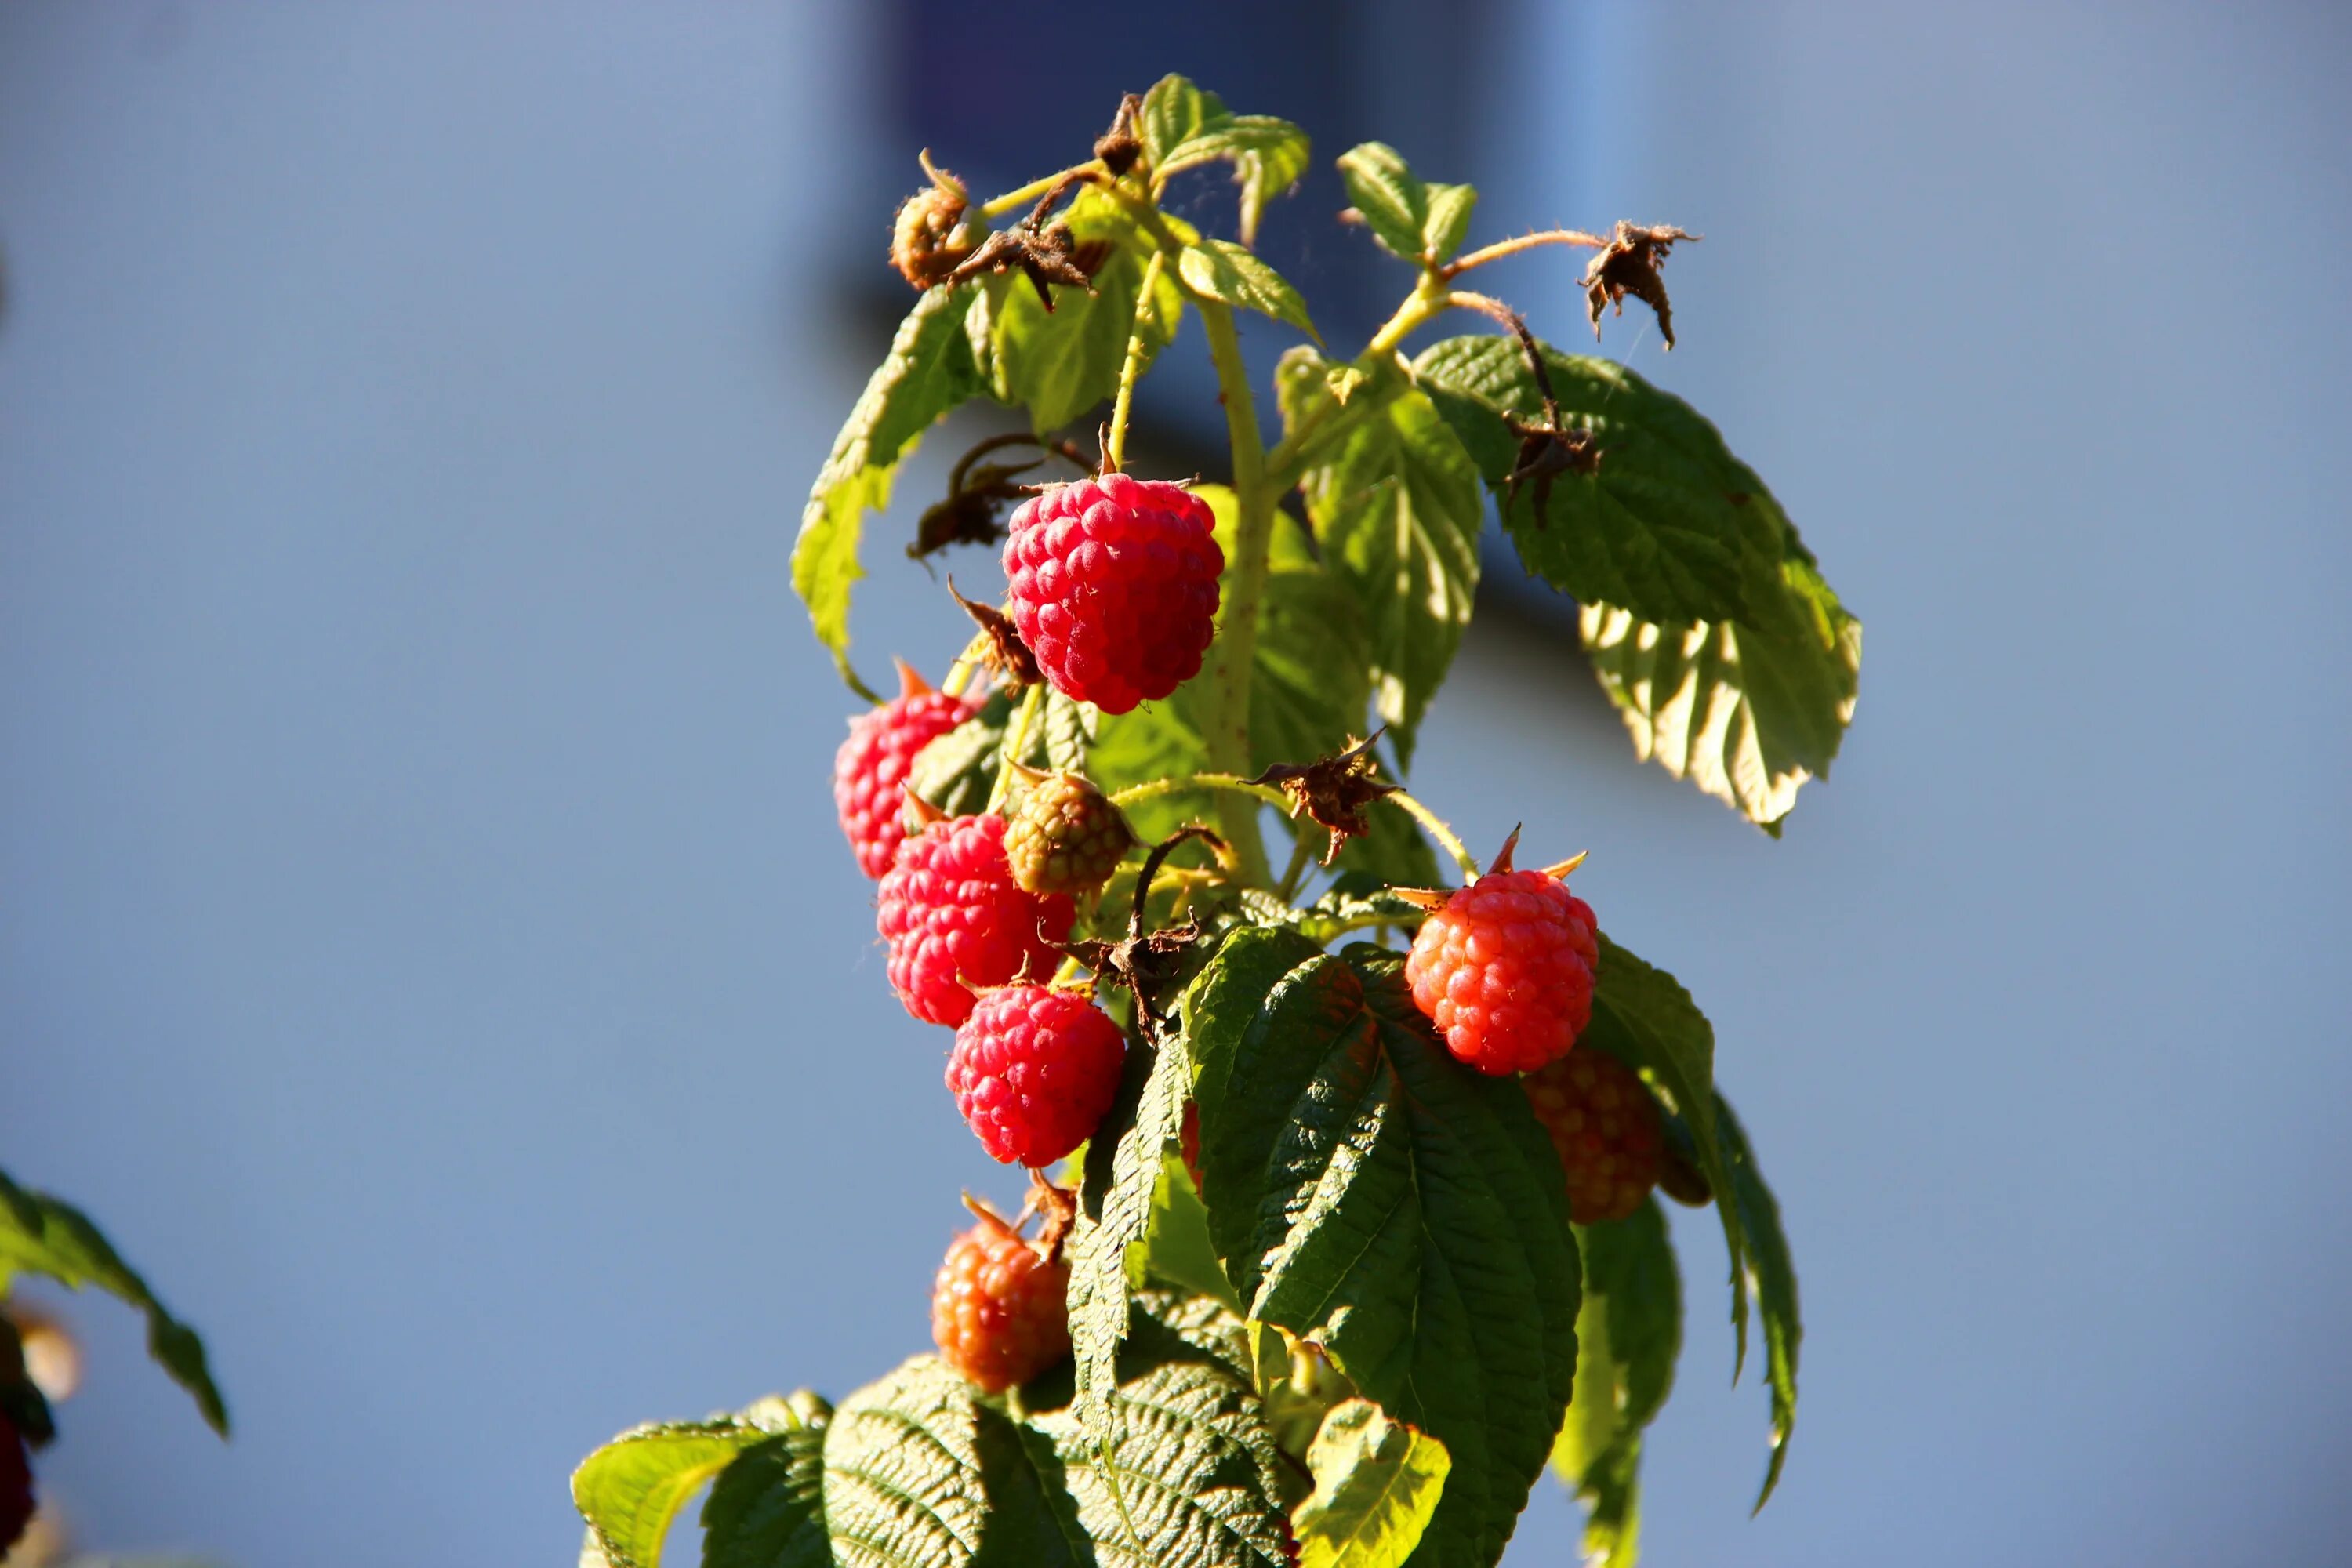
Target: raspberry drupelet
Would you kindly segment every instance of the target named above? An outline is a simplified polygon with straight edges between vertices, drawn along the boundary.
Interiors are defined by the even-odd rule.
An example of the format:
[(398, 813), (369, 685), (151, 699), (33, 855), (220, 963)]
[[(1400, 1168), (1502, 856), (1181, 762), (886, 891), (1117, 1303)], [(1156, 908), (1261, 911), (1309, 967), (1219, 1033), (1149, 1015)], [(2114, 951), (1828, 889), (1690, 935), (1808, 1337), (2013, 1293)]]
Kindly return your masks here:
[(1208, 504), (1180, 484), (1111, 475), (1049, 488), (1014, 510), (1003, 555), (1013, 621), (1055, 690), (1113, 714), (1129, 712), (1143, 701), (1162, 699), (1198, 672), (1212, 639), (1223, 561)]
[(1068, 1282), (1067, 1264), (1024, 1239), (1002, 1219), (983, 1210), (977, 1225), (952, 1242), (936, 1279), (932, 1306), (932, 1331), (942, 1358), (953, 1370), (986, 1392), (994, 1393), (1028, 1382), (1069, 1354), (1070, 1343), (1066, 1302)]
[(973, 1011), (974, 990), (1052, 975), (1061, 958), (1055, 947), (1068, 936), (1075, 909), (1069, 897), (1031, 895), (1014, 884), (1004, 853), (1004, 819), (992, 815), (940, 819), (904, 842), (877, 893), (877, 930), (887, 944), (888, 981), (912, 1016), (955, 1027)]
[(1126, 1046), (1118, 1025), (1087, 996), (1028, 984), (984, 992), (961, 1026), (945, 1073), (960, 1110), (993, 1159), (1036, 1168), (1064, 1158), (1090, 1137), (1117, 1093)]
[(1535, 1070), (1569, 1053), (1589, 1020), (1598, 965), (1598, 936), (1592, 912), (1553, 871), (1509, 869), (1507, 848), (1495, 868), (1454, 894), (1423, 922), (1413, 942), (1404, 972), (1416, 1006), (1433, 1022), (1455, 1058), (1490, 1076)]
[(895, 852), (904, 837), (905, 784), (916, 758), (929, 742), (961, 725), (979, 706), (967, 699), (933, 690), (912, 668), (899, 661), (900, 695), (849, 721), (849, 733), (835, 753), (833, 794), (840, 824), (863, 872), (877, 879), (889, 869)]
[(1567, 1183), (1572, 1221), (1590, 1226), (1623, 1218), (1633, 1213), (1659, 1180), (1664, 1142), (1662, 1114), (1638, 1074), (1617, 1059), (1596, 1048), (1575, 1052), (1527, 1077), (1525, 1083), (1529, 1101), (1559, 1155)]

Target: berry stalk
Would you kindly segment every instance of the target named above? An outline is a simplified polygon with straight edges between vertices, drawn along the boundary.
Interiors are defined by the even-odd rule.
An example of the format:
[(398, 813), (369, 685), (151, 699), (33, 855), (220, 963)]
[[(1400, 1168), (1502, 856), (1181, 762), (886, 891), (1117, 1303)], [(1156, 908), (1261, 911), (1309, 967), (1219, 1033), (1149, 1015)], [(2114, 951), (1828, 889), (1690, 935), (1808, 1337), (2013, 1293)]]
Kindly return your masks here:
[[(1216, 708), (1206, 739), (1210, 763), (1225, 772), (1245, 775), (1251, 769), (1249, 708), (1260, 607), (1264, 594), (1277, 492), (1267, 486), (1265, 448), (1230, 308), (1218, 301), (1196, 298), (1220, 387), (1229, 429), (1233, 479), (1239, 509), (1224, 587), (1226, 609), (1223, 629), (1213, 647)], [(1272, 880), (1255, 806), (1228, 793), (1218, 805), (1223, 835), (1240, 858), (1244, 883), (1263, 889)]]

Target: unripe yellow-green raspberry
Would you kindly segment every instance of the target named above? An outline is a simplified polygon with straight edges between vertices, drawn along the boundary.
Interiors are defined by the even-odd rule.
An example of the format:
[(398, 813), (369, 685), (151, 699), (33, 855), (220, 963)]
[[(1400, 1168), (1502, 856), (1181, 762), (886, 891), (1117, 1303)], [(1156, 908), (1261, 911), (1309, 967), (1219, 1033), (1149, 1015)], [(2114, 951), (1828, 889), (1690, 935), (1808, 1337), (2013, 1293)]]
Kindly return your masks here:
[(1098, 788), (1079, 775), (1061, 772), (1045, 776), (1021, 795), (1012, 809), (1005, 836), (1005, 851), (1015, 884), (1026, 891), (1041, 895), (1086, 893), (1100, 888), (1137, 840), (1122, 813)]

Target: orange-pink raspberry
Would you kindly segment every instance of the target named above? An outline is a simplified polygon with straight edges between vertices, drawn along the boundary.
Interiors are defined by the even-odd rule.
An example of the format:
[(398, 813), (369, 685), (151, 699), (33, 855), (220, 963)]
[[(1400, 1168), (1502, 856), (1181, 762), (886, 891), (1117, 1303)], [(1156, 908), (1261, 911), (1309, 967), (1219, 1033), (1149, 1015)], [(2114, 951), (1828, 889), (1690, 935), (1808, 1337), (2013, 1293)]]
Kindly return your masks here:
[(1656, 1103), (1636, 1072), (1601, 1050), (1577, 1051), (1527, 1077), (1525, 1084), (1530, 1103), (1557, 1149), (1565, 1174), (1572, 1220), (1583, 1226), (1621, 1219), (1632, 1215), (1660, 1179), (1664, 1142), (1662, 1116)]
[(1198, 671), (1212, 639), (1223, 561), (1208, 504), (1180, 484), (1113, 475), (1052, 487), (1014, 510), (1003, 552), (1012, 618), (1054, 689), (1114, 715), (1167, 696)]
[(961, 1111), (992, 1158), (1037, 1168), (1065, 1157), (1090, 1137), (1117, 1093), (1126, 1045), (1118, 1024), (1090, 1000), (1074, 993), (1029, 984), (984, 992), (959, 1029), (946, 1071), (946, 1082)]
[(915, 759), (930, 741), (959, 726), (978, 709), (971, 700), (931, 689), (909, 666), (900, 664), (901, 695), (849, 721), (849, 733), (835, 753), (834, 796), (841, 826), (866, 876), (879, 879), (888, 869), (903, 837), (904, 786)]
[(1071, 1350), (1066, 1311), (1068, 1266), (1048, 1257), (994, 1215), (983, 1213), (978, 1225), (958, 1237), (950, 1247), (935, 1281), (931, 1328), (941, 1356), (951, 1368), (986, 1392), (995, 1393), (1027, 1382), (1060, 1362)]
[(905, 840), (877, 892), (877, 930), (887, 944), (889, 983), (909, 1012), (919, 1019), (952, 1026), (961, 1025), (973, 1009), (975, 990), (1050, 976), (1061, 959), (1055, 946), (1067, 937), (1075, 910), (1067, 896), (1041, 897), (1024, 891), (1014, 882), (1004, 854), (1005, 820), (993, 815), (941, 819)]
[(1598, 963), (1597, 933), (1591, 910), (1556, 878), (1538, 869), (1492, 872), (1455, 893), (1424, 921), (1413, 942), (1404, 972), (1415, 1004), (1435, 1024), (1454, 1057), (1480, 1071), (1495, 1075), (1534, 1070), (1569, 1053), (1589, 1019)]

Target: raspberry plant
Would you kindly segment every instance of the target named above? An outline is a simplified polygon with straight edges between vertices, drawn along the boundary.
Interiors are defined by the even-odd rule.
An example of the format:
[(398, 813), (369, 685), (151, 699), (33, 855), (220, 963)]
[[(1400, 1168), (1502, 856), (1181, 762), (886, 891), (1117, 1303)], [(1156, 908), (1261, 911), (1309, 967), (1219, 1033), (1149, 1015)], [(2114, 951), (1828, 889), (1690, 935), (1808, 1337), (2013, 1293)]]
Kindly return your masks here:
[[(1020, 1222), (990, 1212), (950, 1251), (934, 1301), (939, 1355), (921, 1354), (834, 1406), (812, 1393), (623, 1434), (574, 1475), (592, 1562), (654, 1568), (674, 1513), (702, 1483), (708, 1568), (1129, 1563), (1377, 1568), (1495, 1563), (1547, 1466), (1584, 1500), (1592, 1556), (1633, 1561), (1642, 1436), (1672, 1384), (1683, 1335), (1681, 1278), (1657, 1194), (1716, 1209), (1727, 1250), (1736, 1378), (1759, 1324), (1772, 1422), (1759, 1508), (1779, 1480), (1794, 1417), (1800, 1319), (1780, 1212), (1716, 1077), (1713, 1031), (1675, 977), (1622, 949), (1564, 882), (1576, 862), (1514, 870), (1508, 844), (1485, 866), (1402, 782), (1474, 606), (1488, 505), (1529, 574), (1576, 600), (1582, 644), (1638, 750), (1777, 835), (1803, 783), (1828, 771), (1854, 704), (1861, 637), (1774, 497), (1698, 414), (1618, 363), (1540, 342), (1512, 307), (1468, 284), (1489, 262), (1557, 245), (1591, 251), (1580, 280), (1595, 331), (1632, 296), (1675, 341), (1662, 268), (1683, 230), (1540, 231), (1468, 250), (1475, 192), (1424, 180), (1377, 142), (1339, 157), (1350, 210), (1405, 292), (1394, 313), (1351, 358), (1328, 348), (1297, 290), (1252, 248), (1274, 202), (1309, 165), (1306, 133), (1171, 77), (1126, 101), (1087, 160), (984, 203), (935, 164), (894, 222), (891, 260), (919, 295), (816, 479), (793, 559), (794, 584), (850, 688), (871, 702), (836, 763), (843, 829), (877, 889), (891, 982), (915, 1018), (960, 1028), (947, 1079), (990, 1154), (1036, 1163)], [(979, 627), (935, 696), (910, 673), (885, 704), (849, 662), (848, 615), (865, 523), (926, 430), (969, 401), (1026, 411), (1027, 426), (981, 440), (911, 529), (910, 556), (1001, 546), (1006, 604), (956, 599)], [(1231, 455), (1212, 480), (1126, 471), (1134, 391), (1193, 316), (1216, 376)], [(1163, 203), (1172, 181), (1213, 165), (1239, 185), (1234, 238), (1206, 235)], [(1261, 314), (1297, 339), (1273, 370), (1269, 442), (1235, 313)], [(1555, 849), (1583, 825), (1533, 801), (1536, 837)], [(1407, 346), (1454, 310), (1496, 329)]]

